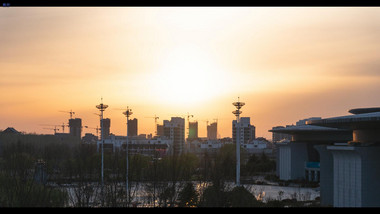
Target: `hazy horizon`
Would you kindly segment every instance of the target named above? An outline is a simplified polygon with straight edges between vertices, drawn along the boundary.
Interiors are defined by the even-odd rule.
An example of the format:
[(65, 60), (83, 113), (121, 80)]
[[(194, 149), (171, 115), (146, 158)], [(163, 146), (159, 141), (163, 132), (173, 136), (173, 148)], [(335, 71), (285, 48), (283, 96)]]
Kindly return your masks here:
[[(1, 94), (0, 129), (11, 127), (21, 131), (52, 135), (53, 131), (44, 129), (38, 124), (53, 124), (58, 126), (68, 122), (69, 114), (60, 111), (75, 111), (74, 117), (81, 118), (83, 126), (98, 127), (99, 121), (97, 105), (102, 101), (110, 107), (104, 112), (104, 118), (111, 118), (111, 132), (117, 135), (126, 135), (126, 118), (119, 109), (129, 107), (133, 112), (131, 119), (138, 118), (138, 133), (155, 134), (154, 115), (158, 116), (160, 124), (174, 116), (194, 115), (190, 121), (198, 120), (198, 135), (206, 138), (206, 121), (212, 122), (218, 118), (218, 131), (221, 137), (232, 137), (233, 104), (238, 98), (247, 104), (242, 108), (242, 117), (251, 117), (251, 124), (256, 125), (256, 136), (271, 139), (271, 132), (267, 131), (275, 126), (293, 124), (299, 120), (311, 117), (326, 117), (347, 115), (349, 109), (380, 106), (378, 95), (380, 91), (380, 7), (25, 7), (13, 8), (0, 8), (0, 84)], [(83, 129), (82, 133), (97, 133), (92, 129)]]

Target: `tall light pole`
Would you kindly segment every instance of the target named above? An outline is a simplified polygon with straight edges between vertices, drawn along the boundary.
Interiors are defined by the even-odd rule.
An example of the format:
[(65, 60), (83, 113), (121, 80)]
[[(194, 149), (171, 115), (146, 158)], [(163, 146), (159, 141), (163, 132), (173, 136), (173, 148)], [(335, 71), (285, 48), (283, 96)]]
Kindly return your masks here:
[(129, 191), (128, 193), (129, 187), (128, 188), (129, 179), (128, 181), (129, 175), (129, 164), (128, 157), (129, 151), (128, 134), (129, 117), (129, 116), (133, 114), (132, 109), (128, 109), (130, 108), (127, 106), (127, 110), (124, 112), (123, 113), (127, 118), (127, 127), (126, 144), (126, 190), (127, 202), (128, 204), (129, 195)]
[(96, 109), (97, 107), (100, 111), (101, 125), (101, 184), (103, 190), (104, 180), (104, 136), (103, 119), (103, 113), (108, 106), (108, 105), (103, 104), (102, 99), (101, 97), (101, 103), (98, 105), (96, 105)]
[(234, 102), (233, 105), (238, 109), (232, 112), (236, 117), (236, 122), (237, 120), (236, 127), (237, 125), (236, 130), (236, 185), (239, 186), (240, 186), (240, 114), (243, 112), (239, 110), (246, 104), (244, 102), (240, 102), (238, 96), (238, 102)]

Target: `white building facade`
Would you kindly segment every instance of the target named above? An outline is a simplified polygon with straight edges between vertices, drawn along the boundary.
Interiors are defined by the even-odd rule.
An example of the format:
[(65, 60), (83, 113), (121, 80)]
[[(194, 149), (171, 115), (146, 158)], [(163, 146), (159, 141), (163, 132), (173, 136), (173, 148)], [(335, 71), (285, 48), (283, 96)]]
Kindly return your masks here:
[[(164, 137), (158, 137), (149, 139), (142, 137), (128, 137), (128, 149), (131, 154), (136, 154), (151, 155), (155, 152), (158, 152), (161, 156), (166, 155), (171, 153), (173, 141)], [(125, 151), (126, 147), (126, 136), (120, 136), (110, 135), (108, 138), (104, 139), (104, 143), (103, 147), (105, 150), (114, 152), (119, 151)], [(100, 139), (97, 143), (97, 147), (98, 151), (101, 149), (101, 145), (102, 141)]]
[(255, 133), (255, 126), (250, 124), (250, 117), (241, 117), (240, 120), (240, 131), (237, 131), (237, 121), (235, 120), (232, 121), (232, 138), (234, 145), (236, 142), (236, 138), (237, 134), (239, 134), (240, 144), (248, 143), (249, 142), (256, 138)]
[(185, 139), (185, 119), (180, 117), (172, 117), (170, 121), (168, 120), (164, 120), (163, 123), (163, 131), (164, 136), (171, 140), (172, 140), (172, 151), (171, 149), (172, 154), (176, 154), (177, 155), (182, 153), (185, 152), (186, 148)]

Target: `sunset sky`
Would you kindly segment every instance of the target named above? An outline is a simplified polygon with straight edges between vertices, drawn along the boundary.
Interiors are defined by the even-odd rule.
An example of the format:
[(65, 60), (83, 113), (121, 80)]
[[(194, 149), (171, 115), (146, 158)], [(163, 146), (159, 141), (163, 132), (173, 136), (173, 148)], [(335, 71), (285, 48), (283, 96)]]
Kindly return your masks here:
[[(75, 111), (74, 117), (82, 118), (82, 124), (92, 127), (99, 126), (98, 110), (94, 107), (102, 101), (109, 106), (103, 115), (111, 119), (111, 132), (117, 135), (126, 135), (126, 118), (119, 109), (129, 107), (133, 112), (132, 118), (138, 118), (138, 133), (154, 133), (154, 115), (159, 116), (159, 123), (174, 116), (194, 115), (190, 121), (198, 120), (200, 137), (206, 137), (206, 122), (218, 118), (218, 131), (221, 137), (232, 137), (233, 104), (238, 98), (245, 103), (241, 117), (251, 117), (251, 123), (256, 126), (256, 135), (271, 139), (270, 129), (274, 126), (292, 124), (301, 119), (312, 117), (327, 117), (347, 115), (350, 108), (380, 107), (380, 7), (40, 7), (0, 8), (0, 130), (12, 127), (19, 131), (49, 134), (54, 132), (39, 124), (61, 125), (68, 122), (69, 114), (60, 111)], [(84, 129), (82, 133), (95, 133), (94, 129)]]

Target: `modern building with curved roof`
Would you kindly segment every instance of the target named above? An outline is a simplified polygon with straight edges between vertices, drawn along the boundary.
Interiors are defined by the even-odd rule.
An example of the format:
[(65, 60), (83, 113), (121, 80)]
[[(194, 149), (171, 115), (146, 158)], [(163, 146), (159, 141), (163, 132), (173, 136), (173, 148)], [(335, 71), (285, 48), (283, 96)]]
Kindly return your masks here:
[[(380, 207), (380, 201), (379, 199), (380, 185), (380, 108), (360, 108), (348, 110), (352, 115), (313, 120), (306, 122), (306, 124), (332, 128), (340, 128), (352, 130), (352, 140), (345, 145), (319, 145), (315, 147), (321, 155), (321, 167), (327, 168), (331, 170), (331, 175), (325, 174), (321, 170), (321, 180), (320, 184), (321, 196), (321, 205), (331, 205), (335, 207)], [(331, 192), (330, 197), (325, 197), (327, 192)]]
[(300, 123), (297, 122), (298, 125), (288, 126), (281, 128), (276, 127), (275, 129), (269, 130), (271, 132), (287, 134), (291, 136), (291, 139), (289, 143), (277, 143), (277, 176), (282, 180), (306, 180), (318, 182), (320, 179), (320, 157), (317, 151), (314, 147), (316, 145), (332, 145), (337, 142), (346, 142), (352, 139), (352, 135), (351, 130), (311, 125), (304, 124), (309, 120), (305, 119)]

